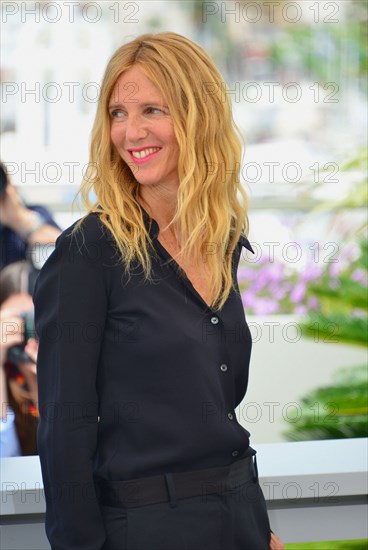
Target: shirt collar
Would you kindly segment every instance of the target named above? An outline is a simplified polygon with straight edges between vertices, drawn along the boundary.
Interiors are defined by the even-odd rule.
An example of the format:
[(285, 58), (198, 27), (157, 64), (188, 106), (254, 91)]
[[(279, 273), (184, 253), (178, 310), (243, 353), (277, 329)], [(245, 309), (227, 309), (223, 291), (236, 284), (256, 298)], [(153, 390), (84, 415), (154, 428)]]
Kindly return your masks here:
[(239, 241), (241, 244), (243, 246), (253, 253), (254, 254), (255, 252), (250, 244), (248, 239), (243, 235), (241, 235), (239, 239)]
[[(140, 205), (143, 215), (144, 222), (146, 227), (149, 232), (151, 238), (157, 238), (159, 231), (159, 227), (155, 219), (151, 218), (144, 208)], [(242, 245), (254, 254), (255, 253), (247, 238), (243, 235), (240, 235), (239, 241)]]

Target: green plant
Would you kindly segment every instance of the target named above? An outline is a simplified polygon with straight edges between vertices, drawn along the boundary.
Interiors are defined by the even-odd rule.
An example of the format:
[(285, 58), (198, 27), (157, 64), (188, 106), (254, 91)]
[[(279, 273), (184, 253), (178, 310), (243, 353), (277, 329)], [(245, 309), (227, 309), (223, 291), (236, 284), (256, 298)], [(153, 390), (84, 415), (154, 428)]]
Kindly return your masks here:
[(363, 365), (347, 369), (343, 369), (337, 373), (335, 381), (333, 385), (315, 389), (301, 399), (301, 416), (290, 431), (285, 433), (286, 438), (291, 441), (364, 437), (368, 436), (368, 428), (367, 415), (368, 411), (367, 396), (367, 367)]
[(364, 539), (359, 540), (327, 541), (318, 542), (296, 543), (290, 543), (285, 545), (286, 550), (367, 550), (368, 546), (368, 540)]
[[(318, 310), (309, 312), (304, 322), (300, 323), (301, 332), (307, 337), (316, 338), (320, 341), (341, 343), (367, 347), (368, 323), (368, 238), (363, 232), (367, 224), (363, 224), (358, 231), (356, 242), (359, 255), (339, 272), (337, 279), (332, 278), (330, 268), (328, 268), (318, 282), (314, 281), (309, 284), (308, 291), (318, 299), (319, 305)], [(284, 434), (287, 439), (295, 441), (301, 440), (330, 439), (367, 436), (368, 390), (367, 365), (338, 370), (334, 382), (327, 386), (313, 390), (301, 399), (303, 413)], [(341, 208), (360, 208), (365, 206), (365, 191), (356, 196), (353, 191), (344, 200), (323, 205), (322, 208), (330, 208), (334, 210)], [(344, 169), (363, 169), (367, 158), (366, 149), (363, 149), (357, 157), (344, 165)], [(365, 182), (358, 189), (363, 189)]]
[(333, 281), (332, 286), (328, 269), (318, 283), (314, 282), (310, 283), (307, 291), (317, 297), (319, 302), (319, 311), (310, 311), (306, 321), (301, 323), (301, 329), (306, 336), (313, 337), (326, 342), (344, 343), (367, 347), (368, 319), (367, 315), (368, 309), (367, 269), (368, 247), (368, 240), (360, 237), (358, 244), (360, 251), (358, 258), (347, 266)]

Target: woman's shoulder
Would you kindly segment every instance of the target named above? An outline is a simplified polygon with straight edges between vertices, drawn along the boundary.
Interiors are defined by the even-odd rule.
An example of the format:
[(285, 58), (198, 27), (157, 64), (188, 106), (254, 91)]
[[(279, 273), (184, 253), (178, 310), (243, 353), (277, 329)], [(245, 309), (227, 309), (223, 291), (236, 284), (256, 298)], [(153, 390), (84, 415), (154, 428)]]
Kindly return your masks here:
[(55, 269), (57, 270), (62, 266), (67, 265), (69, 270), (73, 266), (82, 266), (88, 269), (110, 265), (113, 261), (115, 252), (112, 234), (101, 220), (98, 213), (91, 212), (73, 222), (70, 226), (63, 230), (61, 234), (56, 238), (54, 250), (45, 263), (43, 267), (43, 271)]
[(98, 213), (96, 212), (91, 212), (80, 218), (74, 222), (62, 232), (56, 240), (56, 247), (58, 246), (67, 244), (72, 245), (86, 246), (88, 248), (95, 246), (103, 246), (108, 244), (112, 240), (112, 236), (110, 232), (102, 222)]

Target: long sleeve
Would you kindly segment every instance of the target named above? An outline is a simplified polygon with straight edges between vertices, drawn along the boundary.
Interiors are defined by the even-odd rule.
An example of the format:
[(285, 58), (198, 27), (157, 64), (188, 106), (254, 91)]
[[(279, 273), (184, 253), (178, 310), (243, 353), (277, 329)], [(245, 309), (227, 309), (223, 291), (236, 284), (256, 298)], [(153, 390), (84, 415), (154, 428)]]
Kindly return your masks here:
[[(119, 259), (113, 237), (96, 214), (90, 214), (83, 225), (83, 234), (72, 238), (66, 229), (57, 240), (56, 249), (44, 265), (37, 281), (34, 295), (36, 328), (40, 341), (38, 361), (40, 418), (38, 441), (47, 503), (46, 532), (54, 550), (101, 550), (105, 545), (106, 531), (92, 478), (118, 481), (227, 465), (248, 455), (250, 434), (238, 421), (235, 409), (243, 398), (247, 387), (251, 344), (241, 296), (235, 287), (220, 312), (210, 309), (187, 277), (179, 276), (170, 256), (157, 240), (159, 230), (157, 222), (144, 218), (155, 250), (152, 256), (153, 281), (147, 282), (140, 262), (133, 262), (128, 275)], [(234, 278), (242, 247), (251, 247), (244, 237), (234, 251)]]
[(98, 398), (96, 382), (107, 309), (107, 277), (102, 264), (101, 253), (103, 246), (97, 215), (89, 215), (83, 226), (83, 232), (71, 238), (69, 228), (58, 237), (55, 250), (43, 267), (37, 280), (33, 298), (35, 309), (35, 326), (39, 341), (37, 368), (38, 376), (40, 417), (37, 438), (46, 498), (46, 532), (53, 550), (100, 550), (104, 544), (105, 532), (93, 483), (93, 464), (97, 446), (98, 418)]

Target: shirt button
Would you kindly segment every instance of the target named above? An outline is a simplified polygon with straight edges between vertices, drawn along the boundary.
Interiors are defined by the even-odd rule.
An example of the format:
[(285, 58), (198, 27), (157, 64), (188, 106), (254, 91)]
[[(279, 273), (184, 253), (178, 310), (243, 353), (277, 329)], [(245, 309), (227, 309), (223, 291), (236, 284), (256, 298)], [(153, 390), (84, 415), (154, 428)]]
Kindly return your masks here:
[(226, 372), (228, 368), (226, 364), (222, 364), (220, 367), (220, 369), (224, 372)]
[(217, 324), (219, 321), (218, 317), (215, 317), (215, 316), (211, 318), (211, 323), (213, 324)]
[(227, 414), (227, 415), (230, 421), (231, 420), (234, 418), (234, 417), (232, 413), (230, 412), (228, 413)]
[(234, 456), (234, 457), (238, 456), (239, 452), (236, 450), (232, 452), (232, 456)]

